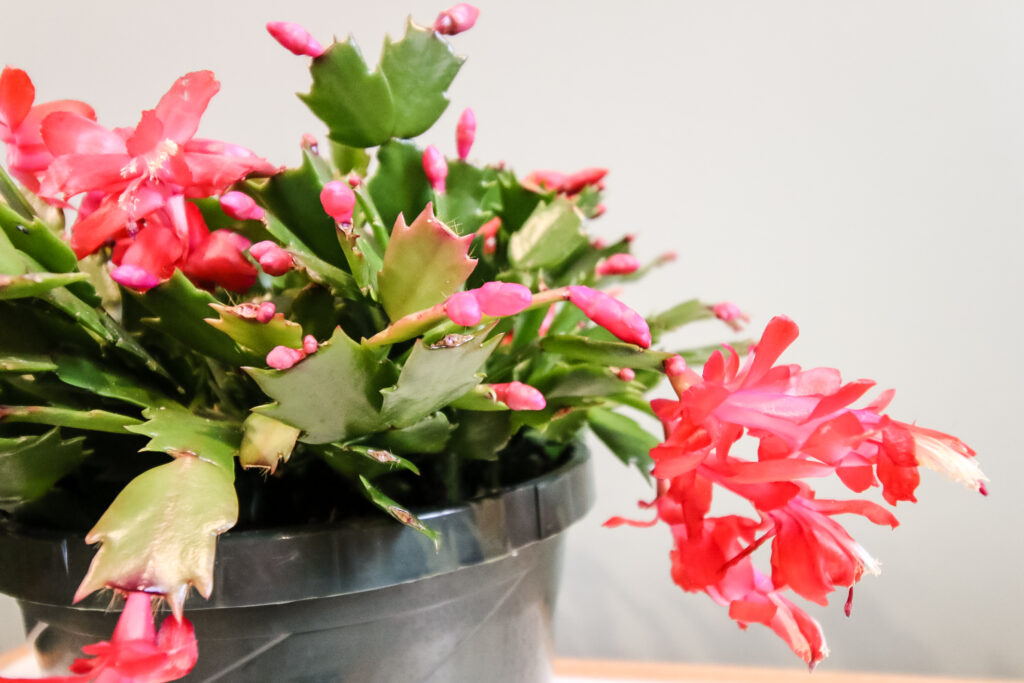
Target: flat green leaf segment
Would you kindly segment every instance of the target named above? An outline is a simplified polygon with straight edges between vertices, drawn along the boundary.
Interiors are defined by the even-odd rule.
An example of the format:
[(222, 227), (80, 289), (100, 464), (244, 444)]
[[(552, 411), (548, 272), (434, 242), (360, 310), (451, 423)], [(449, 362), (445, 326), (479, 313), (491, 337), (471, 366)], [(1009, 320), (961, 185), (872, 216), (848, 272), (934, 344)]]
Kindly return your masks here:
[(61, 440), (59, 430), (55, 428), (41, 435), (12, 438), (0, 438), (0, 508), (8, 508), (40, 497), (49, 491), (56, 482), (76, 467), (84, 457), (82, 437), (66, 440)]
[(538, 205), (520, 229), (512, 235), (509, 245), (509, 254), (514, 266), (525, 269), (542, 268), (551, 268), (562, 263), (576, 250), (588, 244), (587, 238), (581, 229), (582, 217), (578, 209), (567, 198), (559, 197), (550, 203)]
[(130, 427), (128, 431), (152, 437), (150, 441), (143, 450), (168, 453), (174, 456), (194, 456), (218, 466), (231, 481), (234, 475), (233, 459), (241, 442), (241, 431), (237, 424), (198, 417), (176, 403), (145, 410), (143, 414), (147, 421), (141, 425)]
[(243, 425), (243, 434), (239, 454), (239, 461), (243, 468), (258, 468), (268, 470), (272, 475), (280, 461), (288, 461), (300, 432), (297, 428), (257, 413), (251, 413), (246, 419)]
[(52, 289), (88, 279), (87, 275), (83, 273), (27, 273), (22, 275), (13, 276), (7, 275), (0, 275), (0, 299), (12, 299), (36, 296)]
[(264, 392), (278, 403), (257, 407), (255, 411), (301, 429), (305, 434), (302, 440), (311, 443), (327, 443), (381, 430), (387, 425), (379, 414), (383, 401), (379, 390), (395, 383), (397, 373), (392, 365), (377, 351), (365, 348), (347, 336), (339, 326), (328, 341), (321, 345), (318, 351), (285, 371), (245, 368)]
[(408, 226), (401, 215), (395, 223), (378, 278), (378, 285), (382, 304), (391, 320), (396, 320), (408, 314), (431, 307), (442, 302), (461, 288), (475, 267), (477, 260), (467, 257), (473, 236), (460, 237), (434, 216), (432, 205), (428, 204), (419, 216)]
[(635, 345), (622, 342), (598, 340), (571, 335), (552, 335), (541, 339), (540, 346), (546, 352), (558, 354), (568, 359), (585, 361), (598, 365), (656, 370), (660, 370), (664, 361), (673, 355), (672, 353), (644, 350)]
[(238, 518), (238, 502), (231, 478), (220, 468), (198, 458), (184, 456), (139, 475), (124, 488), (86, 537), (87, 544), (102, 543), (75, 595), (76, 602), (97, 590), (108, 587), (129, 591), (140, 590), (164, 595), (176, 615), (180, 615), (189, 587), (194, 586), (205, 597), (209, 597), (213, 587), (213, 573), (216, 536), (232, 527)]
[(422, 151), (411, 143), (392, 140), (382, 145), (377, 151), (377, 170), (368, 182), (368, 189), (373, 201), (379, 212), (384, 225), (393, 226), (400, 215), (411, 215), (420, 210), (430, 201), (433, 194), (422, 167)]
[(78, 356), (58, 354), (54, 356), (55, 369), (59, 379), (65, 383), (101, 396), (121, 400), (144, 408), (172, 403), (166, 396), (132, 377), (104, 366), (98, 362), (83, 356)]
[(502, 208), (501, 193), (496, 176), (492, 169), (480, 169), (463, 161), (450, 161), (445, 193), (436, 195), (436, 212), (459, 235), (472, 235), (486, 222), (495, 216)]
[(587, 420), (593, 432), (624, 464), (634, 466), (648, 479), (653, 462), (649, 454), (650, 450), (659, 444), (659, 440), (629, 417), (603, 408), (591, 408), (587, 413)]
[(140, 424), (138, 419), (102, 410), (83, 410), (46, 406), (20, 406), (0, 405), (0, 422), (46, 424), (44, 425), (61, 426), (96, 431), (124, 434), (127, 427)]
[(656, 334), (673, 330), (695, 321), (714, 317), (711, 307), (696, 299), (692, 299), (680, 303), (658, 314), (648, 317), (647, 320), (652, 332)]
[(387, 496), (372, 484), (366, 477), (360, 476), (360, 481), (369, 500), (379, 508), (403, 524), (426, 535), (433, 543), (436, 551), (439, 547), (440, 537), (436, 531), (428, 527), (417, 517), (407, 509), (403, 507)]
[(259, 356), (265, 356), (275, 347), (279, 345), (294, 348), (302, 348), (302, 326), (296, 323), (286, 320), (282, 314), (276, 314), (269, 322), (261, 323), (255, 318), (255, 307), (251, 305), (233, 307), (215, 303), (209, 305), (220, 317), (204, 319), (206, 322), (232, 339), (241, 346)]
[(436, 122), (448, 105), (446, 92), (464, 60), (453, 53), (449, 44), (433, 31), (416, 25), (410, 21), (403, 39), (394, 43), (387, 38), (378, 70), (371, 72), (353, 39), (331, 45), (322, 56), (314, 60), (310, 69), (313, 81), (310, 93), (298, 95), (328, 127), (331, 140), (350, 147), (365, 148), (380, 145), (393, 137), (408, 138), (421, 134)]
[(500, 340), (500, 335), (484, 343), (486, 333), (481, 333), (455, 346), (428, 347), (418, 340), (403, 367), (396, 387), (384, 390), (383, 414), (389, 423), (400, 428), (410, 426), (460, 397), (482, 381), (482, 376), (477, 374)]

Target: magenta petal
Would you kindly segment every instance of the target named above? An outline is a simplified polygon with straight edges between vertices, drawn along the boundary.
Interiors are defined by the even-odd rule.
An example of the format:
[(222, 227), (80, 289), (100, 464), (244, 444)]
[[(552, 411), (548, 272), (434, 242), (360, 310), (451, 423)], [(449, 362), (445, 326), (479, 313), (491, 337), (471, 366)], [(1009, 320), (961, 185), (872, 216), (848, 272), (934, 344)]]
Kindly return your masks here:
[(111, 278), (126, 287), (141, 292), (145, 292), (159, 284), (160, 280), (154, 275), (140, 267), (129, 264), (124, 264), (117, 267), (111, 271)]

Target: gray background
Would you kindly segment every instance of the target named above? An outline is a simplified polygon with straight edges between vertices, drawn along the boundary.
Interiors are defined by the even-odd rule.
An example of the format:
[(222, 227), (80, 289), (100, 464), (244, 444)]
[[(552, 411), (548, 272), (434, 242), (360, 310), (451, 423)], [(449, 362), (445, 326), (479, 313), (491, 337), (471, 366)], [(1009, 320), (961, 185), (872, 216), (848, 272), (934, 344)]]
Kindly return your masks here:
[[(853, 523), (858, 540), (884, 564), (883, 575), (860, 583), (851, 620), (841, 617), (842, 598), (810, 611), (824, 623), (833, 654), (826, 668), (1024, 677), (1022, 638), (1022, 469), (1015, 426), (1020, 422), (1020, 273), (1024, 162), (1024, 41), (1024, 3), (991, 1), (717, 2), (484, 2), (478, 27), (454, 42), (470, 58), (452, 90), (453, 108), (426, 139), (453, 155), (453, 122), (463, 106), (473, 106), (480, 124), (474, 158), (505, 161), (520, 170), (608, 165), (608, 212), (595, 229), (609, 238), (635, 231), (643, 258), (674, 248), (680, 260), (625, 296), (644, 313), (692, 296), (734, 301), (754, 315), (753, 335), (775, 313), (787, 313), (802, 326), (803, 335), (786, 359), (806, 365), (830, 365), (898, 390), (894, 415), (958, 434), (978, 450), (992, 482), (988, 500), (926, 472), (917, 506), (899, 506), (902, 525), (896, 532)], [(420, 2), (104, 2), (100, 3), (4, 2), (0, 61), (28, 70), (42, 100), (69, 97), (88, 100), (107, 125), (134, 125), (179, 74), (211, 67), (223, 82), (199, 133), (251, 147), (276, 163), (295, 163), (301, 132), (323, 132), (292, 92), (308, 88), (304, 60), (285, 53), (261, 29), (267, 19), (302, 21), (322, 40), (353, 32), (373, 62), (384, 31), (400, 35), (407, 11), (428, 24), (439, 5)], [(601, 503), (572, 534), (557, 627), (563, 655), (794, 666), (794, 657), (766, 629), (755, 626), (745, 635), (705, 596), (679, 593), (668, 577), (667, 530), (604, 530), (599, 524), (611, 514), (629, 514), (648, 490), (604, 452), (598, 452)], [(0, 601), (0, 650), (21, 638), (14, 610)], [(678, 346), (724, 338), (727, 330), (711, 323), (670, 340)]]

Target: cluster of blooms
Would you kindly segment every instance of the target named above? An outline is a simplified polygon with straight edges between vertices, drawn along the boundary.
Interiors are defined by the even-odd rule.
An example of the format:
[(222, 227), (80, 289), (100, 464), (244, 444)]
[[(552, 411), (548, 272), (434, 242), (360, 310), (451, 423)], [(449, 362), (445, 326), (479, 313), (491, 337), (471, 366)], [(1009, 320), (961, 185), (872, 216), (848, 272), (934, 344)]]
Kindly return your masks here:
[[(752, 623), (768, 625), (811, 667), (828, 654), (819, 625), (783, 595), (784, 588), (823, 606), (836, 587), (852, 588), (865, 572), (877, 573), (878, 565), (831, 516), (844, 513), (860, 515), (874, 523), (895, 527), (898, 523), (891, 511), (869, 500), (819, 500), (804, 479), (835, 474), (852, 492), (861, 493), (880, 484), (886, 502), (913, 501), (921, 464), (943, 472), (985, 494), (984, 477), (973, 460), (974, 452), (955, 437), (894, 420), (883, 413), (893, 393), (889, 390), (861, 409), (851, 407), (875, 382), (860, 379), (843, 385), (838, 370), (774, 364), (798, 334), (797, 326), (786, 317), (774, 318), (744, 363), (730, 348), (727, 354), (715, 351), (699, 376), (676, 355), (665, 364), (678, 400), (658, 399), (651, 403), (665, 430), (666, 442), (651, 450), (658, 485), (657, 518), (670, 526), (675, 543), (671, 555), (673, 580), (686, 591), (702, 591), (729, 609), (729, 615), (744, 627)], [(757, 518), (709, 515), (715, 485), (743, 497), (756, 509)], [(730, 452), (744, 432), (759, 442), (756, 461), (737, 457)], [(771, 539), (770, 576), (756, 569), (752, 561), (754, 550)], [(649, 524), (615, 518), (607, 524)]]

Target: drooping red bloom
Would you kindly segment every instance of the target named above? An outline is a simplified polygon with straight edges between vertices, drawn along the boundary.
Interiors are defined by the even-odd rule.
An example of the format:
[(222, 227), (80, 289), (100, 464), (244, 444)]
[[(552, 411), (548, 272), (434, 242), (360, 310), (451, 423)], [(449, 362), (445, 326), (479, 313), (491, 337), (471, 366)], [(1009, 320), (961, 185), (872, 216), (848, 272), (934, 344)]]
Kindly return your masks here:
[(13, 176), (34, 192), (39, 191), (39, 175), (48, 168), (54, 157), (46, 147), (41, 132), (42, 121), (49, 115), (56, 112), (69, 112), (90, 120), (95, 120), (95, 112), (87, 103), (73, 100), (61, 100), (43, 103), (33, 106), (36, 90), (25, 71), (6, 66), (0, 74), (0, 139), (6, 146), (7, 164)]
[[(729, 608), (729, 614), (743, 626), (755, 622), (771, 627), (811, 666), (827, 654), (818, 624), (781, 595), (786, 589), (822, 605), (834, 589), (851, 588), (866, 573), (877, 573), (878, 565), (832, 516), (855, 513), (876, 524), (894, 527), (899, 523), (889, 510), (869, 500), (820, 500), (805, 480), (835, 474), (855, 494), (880, 485), (888, 503), (914, 499), (919, 465), (928, 464), (981, 491), (984, 478), (974, 461), (974, 452), (954, 437), (891, 419), (883, 413), (892, 394), (888, 391), (862, 408), (852, 407), (874, 383), (867, 379), (843, 383), (837, 370), (776, 364), (782, 353), (798, 336), (797, 326), (786, 317), (774, 318), (744, 362), (730, 349), (714, 353), (698, 375), (678, 355), (665, 361), (665, 370), (678, 398), (653, 400), (652, 407), (663, 424), (667, 439), (651, 451), (659, 494), (655, 504), (658, 519), (669, 525), (673, 536), (672, 569), (673, 580), (686, 591), (702, 591)], [(710, 516), (713, 492), (718, 487), (749, 501), (757, 517)], [(770, 545), (770, 576), (753, 566), (753, 554), (764, 544)], [(758, 442), (755, 458), (737, 456), (733, 447), (746, 434)]]
[(130, 592), (110, 641), (103, 641), (83, 647), (83, 652), (92, 657), (76, 659), (71, 668), (72, 675), (33, 679), (18, 679), (0, 678), (4, 683), (26, 683), (30, 681), (56, 683), (163, 683), (180, 679), (190, 672), (199, 656), (192, 624), (185, 617), (180, 620), (173, 616), (166, 618), (158, 631), (155, 629), (150, 596), (142, 592)]

